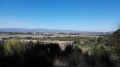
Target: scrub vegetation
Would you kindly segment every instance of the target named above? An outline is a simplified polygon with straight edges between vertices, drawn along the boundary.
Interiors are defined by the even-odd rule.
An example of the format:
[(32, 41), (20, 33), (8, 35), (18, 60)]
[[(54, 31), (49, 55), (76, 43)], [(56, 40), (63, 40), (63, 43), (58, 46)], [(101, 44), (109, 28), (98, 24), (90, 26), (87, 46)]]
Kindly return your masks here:
[[(85, 42), (80, 42), (79, 37), (73, 38), (75, 39), (69, 37), (69, 38), (72, 42), (72, 39), (73, 39), (74, 43), (71, 45), (66, 45), (65, 49), (63, 51), (60, 47), (59, 44), (55, 43), (46, 43), (38, 41), (39, 42), (35, 42), (29, 41), (31, 42), (20, 41), (19, 39), (15, 39), (15, 38), (11, 40), (5, 41), (1, 41), (0, 44), (0, 67), (58, 67), (62, 66), (67, 67), (120, 67), (120, 33), (120, 29), (118, 29), (118, 30), (113, 33), (114, 34), (101, 36), (100, 37), (93, 39), (87, 39), (90, 41), (83, 40), (81, 40)], [(65, 39), (67, 38), (64, 38), (61, 40)], [(57, 39), (59, 39), (58, 37)]]

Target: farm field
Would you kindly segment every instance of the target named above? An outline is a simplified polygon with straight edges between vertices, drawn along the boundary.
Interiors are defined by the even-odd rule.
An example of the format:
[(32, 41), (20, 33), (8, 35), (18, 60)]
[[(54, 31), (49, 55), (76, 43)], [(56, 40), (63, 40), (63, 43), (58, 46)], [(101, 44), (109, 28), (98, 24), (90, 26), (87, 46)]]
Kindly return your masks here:
[(79, 38), (79, 36), (84, 37), (89, 37), (94, 38), (94, 37), (98, 38), (100, 36), (92, 35), (55, 35), (51, 36), (43, 35), (29, 35), (25, 34), (27, 35), (23, 34), (25, 35), (19, 34), (15, 35), (11, 35), (3, 34), (5, 35), (0, 35), (0, 38), (4, 38), (17, 37), (23, 38), (27, 37), (38, 38), (51, 37), (68, 37), (69, 36), (74, 37), (78, 36)]

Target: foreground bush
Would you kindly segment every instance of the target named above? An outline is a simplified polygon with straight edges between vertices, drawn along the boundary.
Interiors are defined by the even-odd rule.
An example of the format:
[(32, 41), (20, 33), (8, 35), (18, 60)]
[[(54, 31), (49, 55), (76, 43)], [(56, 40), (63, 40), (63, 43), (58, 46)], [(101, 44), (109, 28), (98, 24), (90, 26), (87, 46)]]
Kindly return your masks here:
[(3, 46), (4, 54), (7, 55), (13, 55), (15, 53), (19, 53), (25, 51), (26, 46), (25, 48), (26, 42), (23, 41), (22, 43), (21, 41), (16, 39), (11, 39), (13, 40), (10, 40), (4, 43)]
[(56, 61), (54, 60), (58, 60), (64, 64), (63, 66), (66, 67), (112, 67), (112, 63), (110, 59), (110, 54), (108, 50), (107, 50), (105, 46), (101, 45), (98, 45), (93, 48), (90, 52), (91, 52), (91, 54), (85, 53), (83, 53), (81, 49), (76, 46), (74, 46), (70, 45), (66, 46), (65, 50), (62, 51), (58, 44), (54, 44), (52, 43), (50, 44), (38, 42), (37, 43), (29, 42), (22, 42), (19, 40), (10, 40), (12, 41), (7, 41), (0, 44), (1, 47), (0, 47), (2, 50), (0, 52), (0, 67), (50, 67), (61, 66), (63, 65), (58, 63), (56, 66), (55, 63)]
[(95, 62), (95, 67), (112, 67), (112, 63), (110, 59), (110, 55), (109, 51), (104, 47), (106, 46), (100, 45), (99, 45), (95, 47), (91, 50), (91, 55)]

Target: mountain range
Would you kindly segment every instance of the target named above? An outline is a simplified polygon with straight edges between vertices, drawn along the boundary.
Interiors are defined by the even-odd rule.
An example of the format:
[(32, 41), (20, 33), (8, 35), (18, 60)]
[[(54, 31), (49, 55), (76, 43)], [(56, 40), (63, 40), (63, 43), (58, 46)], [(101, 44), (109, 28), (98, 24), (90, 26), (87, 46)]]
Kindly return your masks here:
[(0, 28), (0, 32), (60, 32), (71, 33), (75, 33), (88, 34), (100, 34), (113, 33), (111, 32), (95, 32), (83, 31), (79, 31), (69, 30), (65, 30), (51, 29), (46, 29), (42, 28), (38, 29), (31, 29), (17, 28)]
[(52, 29), (46, 29), (42, 28), (38, 29), (31, 29), (19, 28), (0, 28), (0, 32), (78, 32), (76, 31), (68, 30), (64, 30)]

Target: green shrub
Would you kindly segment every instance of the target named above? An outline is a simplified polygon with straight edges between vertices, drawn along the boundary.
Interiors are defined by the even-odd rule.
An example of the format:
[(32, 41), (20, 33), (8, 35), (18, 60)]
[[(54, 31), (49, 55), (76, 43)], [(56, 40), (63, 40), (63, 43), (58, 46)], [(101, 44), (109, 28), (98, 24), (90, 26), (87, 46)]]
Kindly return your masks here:
[(92, 47), (91, 54), (91, 55), (94, 59), (95, 63), (95, 67), (111, 67), (112, 66), (111, 63), (112, 65), (110, 58), (110, 54), (106, 47), (103, 45), (99, 45), (97, 46), (93, 48)]
[(82, 64), (79, 64), (83, 62), (80, 60), (83, 60), (82, 51), (82, 50), (77, 47), (75, 47), (74, 46), (73, 51), (70, 56), (70, 60), (69, 61), (70, 67), (78, 67)]
[(25, 50), (25, 42), (19, 41), (21, 40), (13, 39), (11, 40), (10, 40), (4, 43), (3, 50), (4, 48), (4, 54), (7, 55), (11, 55), (15, 53), (15, 52), (20, 53), (20, 52)]

